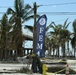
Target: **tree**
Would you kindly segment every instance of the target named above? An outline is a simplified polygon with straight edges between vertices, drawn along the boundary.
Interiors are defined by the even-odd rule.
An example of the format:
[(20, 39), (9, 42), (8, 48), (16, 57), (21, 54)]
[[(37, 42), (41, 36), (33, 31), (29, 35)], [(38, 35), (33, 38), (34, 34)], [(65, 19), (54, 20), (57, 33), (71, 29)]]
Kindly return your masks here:
[(8, 20), (8, 18), (6, 14), (4, 14), (1, 20), (0, 27), (0, 54), (1, 52), (0, 57), (3, 59), (7, 59), (8, 57), (8, 53), (9, 55), (8, 50), (10, 50), (9, 47), (11, 43), (11, 39), (10, 41), (11, 36), (11, 32), (10, 31), (12, 27)]
[[(68, 19), (68, 17), (62, 26), (62, 28), (60, 32), (61, 45), (63, 53), (63, 57), (65, 57), (65, 43), (68, 42), (69, 43), (70, 36), (71, 34), (69, 30), (67, 29), (70, 23), (71, 22), (67, 23)], [(69, 45), (70, 44), (66, 45), (69, 46)], [(69, 49), (69, 47), (67, 48)], [(70, 50), (68, 50), (68, 51), (69, 51)]]
[(22, 45), (23, 44), (22, 39), (22, 23), (24, 23), (24, 22), (29, 20), (29, 19), (33, 18), (33, 15), (31, 14), (33, 11), (32, 7), (28, 4), (27, 4), (24, 6), (23, 2), (24, 4), (23, 0), (15, 0), (14, 5), (14, 10), (10, 8), (8, 8), (7, 13), (8, 14), (12, 14), (12, 16), (10, 18), (9, 22), (12, 23), (13, 26), (14, 24), (13, 29), (14, 34), (13, 32), (13, 37), (12, 41), (15, 41), (15, 44), (17, 48), (17, 56), (23, 56)]
[(8, 26), (7, 22), (7, 18), (6, 14), (4, 14), (1, 21), (1, 48), (0, 53), (2, 54), (0, 54), (2, 59), (6, 59), (7, 57), (7, 50), (6, 52), (7, 48), (7, 44), (6, 46), (7, 42), (7, 24)]
[(53, 52), (53, 56), (54, 54), (55, 49), (57, 52), (57, 54), (56, 52), (57, 56), (59, 56), (59, 52), (60, 42), (60, 37), (61, 25), (56, 25), (53, 21), (47, 28), (46, 30), (50, 28), (54, 29), (46, 34), (50, 35), (49, 36), (49, 40), (50, 39), (49, 43), (52, 48)]
[(73, 31), (71, 39), (71, 43), (73, 49), (74, 47), (74, 58), (75, 56), (76, 44), (76, 19), (74, 20), (72, 26), (73, 24)]
[[(51, 39), (50, 43), (52, 40), (53, 44), (53, 48), (54, 46), (53, 51), (54, 51), (56, 48), (58, 52), (57, 53), (58, 57), (59, 55), (59, 47), (61, 46), (62, 47), (63, 55), (64, 57), (65, 55), (65, 44), (68, 40), (69, 41), (70, 34), (69, 30), (67, 30), (68, 27), (70, 23), (71, 22), (67, 23), (68, 19), (67, 18), (63, 25), (60, 24), (56, 25), (53, 21), (52, 24), (50, 24), (47, 28), (47, 29), (52, 28), (53, 30), (49, 32), (50, 37), (51, 35)], [(55, 52), (53, 52), (53, 53), (54, 53)]]

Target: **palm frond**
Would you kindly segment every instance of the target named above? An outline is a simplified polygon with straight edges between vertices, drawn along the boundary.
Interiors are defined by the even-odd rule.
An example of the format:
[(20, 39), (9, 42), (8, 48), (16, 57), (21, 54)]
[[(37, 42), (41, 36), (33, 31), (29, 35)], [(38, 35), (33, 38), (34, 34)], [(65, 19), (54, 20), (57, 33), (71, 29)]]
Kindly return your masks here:
[[(34, 11), (34, 8), (33, 8), (27, 4), (28, 5), (24, 8), (27, 9), (23, 12), (25, 13), (23, 17), (23, 18), (27, 18), (25, 17), (32, 15)], [(37, 18), (40, 17), (38, 14), (36, 16)], [(38, 5), (37, 8), (39, 7)]]
[(75, 46), (75, 38), (74, 36), (71, 40), (71, 44), (74, 49)]
[(73, 31), (76, 32), (76, 18), (73, 22)]
[[(23, 22), (28, 21), (29, 21), (29, 20), (34, 18), (34, 15), (28, 15), (24, 20)], [(37, 13), (36, 18), (39, 18), (39, 15)]]
[(70, 22), (66, 25), (65, 29), (69, 28), (68, 27), (71, 22)]
[(68, 17), (64, 23), (64, 28), (66, 26), (68, 19)]
[(6, 13), (8, 14), (6, 15), (13, 14), (15, 13), (14, 10), (13, 10), (10, 8), (8, 8)]
[(30, 8), (33, 8), (28, 4), (26, 4), (24, 8), (25, 10), (26, 13)]
[(26, 26), (23, 28), (26, 28), (30, 30), (32, 33), (33, 31), (33, 26), (24, 25)]
[(15, 0), (14, 5), (15, 11), (18, 16), (19, 8), (19, 0)]
[(15, 16), (14, 15), (10, 17), (9, 22), (9, 23), (13, 24), (15, 21)]
[(67, 28), (71, 22), (70, 21), (67, 25), (68, 17), (64, 23), (63, 28), (63, 29), (67, 29)]
[(1, 21), (1, 22), (4, 26), (6, 22), (7, 24), (7, 16), (8, 15), (4, 14)]
[[(29, 15), (33, 14), (33, 10), (31, 9), (30, 11), (26, 9), (25, 10), (23, 16), (24, 19)], [(26, 10), (27, 10), (27, 11), (26, 12)]]
[(53, 22), (52, 23), (46, 27), (46, 31), (48, 31), (48, 29), (53, 28), (54, 28), (53, 24), (52, 26)]

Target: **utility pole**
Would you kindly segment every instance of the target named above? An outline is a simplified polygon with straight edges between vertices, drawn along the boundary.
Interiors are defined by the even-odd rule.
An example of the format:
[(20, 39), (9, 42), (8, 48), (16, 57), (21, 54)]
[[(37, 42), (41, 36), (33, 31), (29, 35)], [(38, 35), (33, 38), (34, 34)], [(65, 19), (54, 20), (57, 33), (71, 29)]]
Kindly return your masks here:
[(36, 19), (36, 13), (37, 7), (36, 9), (37, 5), (36, 7), (36, 1), (34, 4), (34, 23), (33, 36), (33, 53), (36, 54), (36, 37), (37, 33), (35, 32), (37, 32)]
[(37, 31), (36, 18), (37, 13), (36, 15), (37, 11), (36, 13), (37, 9), (37, 6), (35, 1), (34, 6), (34, 23), (33, 36), (33, 54), (34, 54), (32, 58), (33, 58), (32, 63), (32, 69), (33, 73), (37, 73), (38, 72), (37, 68), (38, 70), (39, 68), (39, 73), (42, 73), (42, 62), (41, 64), (40, 60), (36, 55), (36, 49), (37, 37), (37, 33), (38, 35)]
[(33, 56), (32, 65), (32, 69), (33, 73), (37, 73), (37, 64), (36, 59), (37, 61), (36, 56), (36, 38), (37, 32), (36, 34), (37, 29), (36, 22), (36, 1), (34, 4), (34, 23), (33, 36)]

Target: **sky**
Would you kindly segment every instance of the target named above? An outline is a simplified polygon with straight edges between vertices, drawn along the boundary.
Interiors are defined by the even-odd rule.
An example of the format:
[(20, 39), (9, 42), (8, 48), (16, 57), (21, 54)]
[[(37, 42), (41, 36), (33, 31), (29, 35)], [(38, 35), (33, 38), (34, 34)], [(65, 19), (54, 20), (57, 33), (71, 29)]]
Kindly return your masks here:
[[(35, 1), (37, 5), (43, 5), (41, 6), (37, 9), (37, 13), (41, 15), (46, 14), (47, 18), (47, 27), (51, 22), (55, 22), (55, 24), (64, 24), (65, 20), (68, 18), (69, 18), (68, 21), (68, 22), (72, 22), (71, 23), (68, 28), (72, 33), (72, 24), (73, 22), (76, 18), (76, 12), (75, 14), (76, 10), (76, 0), (24, 0), (24, 4), (30, 4), (33, 8), (33, 4)], [(8, 7), (9, 7), (13, 8), (14, 6), (14, 0), (1, 0), (0, 3), (0, 20), (1, 18), (4, 13), (4, 11), (5, 13)], [(33, 20), (31, 20), (25, 23), (28, 25), (33, 25), (34, 21), (33, 23)], [(72, 14), (68, 13), (64, 15), (64, 13), (59, 13), (61, 12), (72, 12), (70, 13)], [(55, 13), (50, 13), (53, 12)], [(58, 14), (56, 13), (59, 12)], [(24, 32), (25, 34), (25, 29)], [(31, 45), (32, 47), (32, 42)]]

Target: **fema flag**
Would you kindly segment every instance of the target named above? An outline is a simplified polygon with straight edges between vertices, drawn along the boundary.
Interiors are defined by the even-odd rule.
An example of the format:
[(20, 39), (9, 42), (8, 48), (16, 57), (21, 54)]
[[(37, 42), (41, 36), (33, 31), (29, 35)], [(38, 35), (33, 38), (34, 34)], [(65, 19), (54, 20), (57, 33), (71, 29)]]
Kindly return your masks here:
[(47, 19), (46, 15), (42, 15), (38, 20), (36, 24), (37, 26), (37, 32), (36, 45), (36, 54), (41, 57), (45, 56), (44, 55), (44, 49), (45, 37), (45, 33), (46, 27)]

